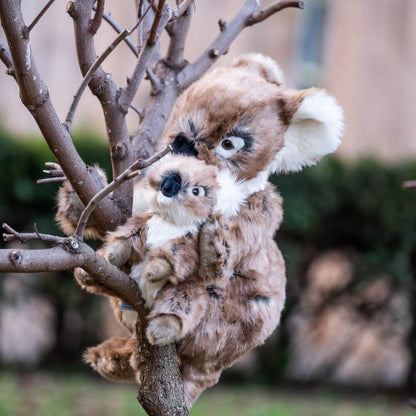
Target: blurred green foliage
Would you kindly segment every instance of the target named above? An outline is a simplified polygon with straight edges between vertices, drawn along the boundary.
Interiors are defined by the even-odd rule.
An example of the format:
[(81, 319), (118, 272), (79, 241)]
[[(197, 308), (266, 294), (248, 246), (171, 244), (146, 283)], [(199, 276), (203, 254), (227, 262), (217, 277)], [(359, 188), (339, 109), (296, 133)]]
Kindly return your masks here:
[[(0, 163), (2, 174), (0, 178), (0, 221), (4, 222), (21, 231), (31, 231), (35, 222), (41, 232), (59, 232), (52, 220), (55, 209), (55, 194), (58, 187), (57, 183), (37, 185), (36, 179), (47, 176), (41, 172), (46, 161), (56, 161), (45, 141), (38, 137), (13, 137), (6, 131), (0, 128)], [(76, 140), (75, 145), (86, 163), (97, 163), (109, 172), (110, 162), (106, 144), (95, 135), (89, 132), (84, 131), (75, 134)]]
[(325, 250), (339, 249), (348, 253), (355, 262), (357, 278), (371, 277), (375, 274), (388, 274), (396, 283), (405, 284), (411, 277), (410, 256), (416, 247), (416, 190), (403, 190), (402, 181), (416, 177), (416, 161), (392, 165), (387, 165), (373, 159), (364, 159), (353, 162), (343, 162), (333, 157), (328, 157), (316, 166), (288, 176), (280, 176), (271, 178), (284, 199), (284, 223), (275, 237), (286, 259), (289, 277), (301, 275), (308, 263)]
[[(275, 176), (271, 179), (284, 199), (284, 223), (275, 238), (286, 260), (288, 281), (288, 300), (284, 316), (288, 316), (300, 293), (307, 268), (312, 261), (324, 251), (338, 249), (347, 253), (354, 263), (355, 271), (354, 284), (386, 274), (399, 286), (406, 289), (410, 286), (411, 277), (410, 260), (416, 249), (416, 190), (402, 190), (402, 181), (416, 178), (416, 161), (390, 165), (371, 159), (345, 162), (330, 156), (314, 167), (308, 168), (296, 174)], [(31, 231), (35, 222), (40, 232), (61, 234), (54, 222), (56, 183), (37, 185), (35, 180), (41, 177), (45, 162), (55, 160), (44, 141), (37, 137), (25, 137), (13, 138), (5, 131), (0, 129), (0, 161), (2, 172), (0, 179), (0, 221), (8, 223), (19, 231)], [(41, 279), (36, 283), (37, 291), (49, 295), (55, 302), (58, 312), (57, 330), (60, 334), (57, 346), (53, 352), (53, 362), (68, 362), (69, 357), (79, 364), (82, 348), (99, 340), (95, 323), (98, 319), (100, 300), (80, 291), (68, 272), (63, 279)], [(258, 352), (262, 366), (257, 376), (260, 380), (270, 382), (283, 380), (286, 360), (285, 331), (281, 331)], [(88, 164), (97, 163), (110, 173), (110, 163), (107, 144), (93, 134), (84, 131), (75, 134), (77, 150)], [(79, 343), (69, 349), (67, 339), (74, 339), (73, 335), (65, 332), (64, 323), (67, 310), (78, 312), (85, 322)]]

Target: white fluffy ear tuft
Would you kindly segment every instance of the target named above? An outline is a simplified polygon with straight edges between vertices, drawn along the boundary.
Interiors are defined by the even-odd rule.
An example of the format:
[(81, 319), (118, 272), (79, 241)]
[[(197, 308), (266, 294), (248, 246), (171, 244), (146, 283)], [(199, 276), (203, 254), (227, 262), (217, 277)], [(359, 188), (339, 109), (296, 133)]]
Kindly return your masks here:
[(324, 90), (315, 90), (304, 97), (299, 106), (292, 116), (289, 127), (284, 136), (284, 146), (277, 154), (271, 168), (271, 172), (293, 172), (301, 170), (303, 167), (313, 165), (326, 155), (336, 151), (341, 142), (344, 126), (343, 111), (333, 96), (328, 95)]

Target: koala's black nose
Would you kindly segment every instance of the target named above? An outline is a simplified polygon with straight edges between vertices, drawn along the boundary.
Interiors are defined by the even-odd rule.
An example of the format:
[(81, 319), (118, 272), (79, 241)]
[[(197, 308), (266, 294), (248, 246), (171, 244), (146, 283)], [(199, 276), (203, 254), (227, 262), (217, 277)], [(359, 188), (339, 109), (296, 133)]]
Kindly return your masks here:
[(197, 151), (194, 145), (191, 141), (189, 141), (185, 135), (181, 133), (177, 136), (172, 144), (173, 149), (173, 153), (178, 154), (197, 157)]
[(162, 182), (161, 187), (161, 191), (165, 197), (172, 197), (178, 194), (178, 193), (181, 188), (181, 176), (177, 173), (172, 173), (165, 177), (165, 178)]

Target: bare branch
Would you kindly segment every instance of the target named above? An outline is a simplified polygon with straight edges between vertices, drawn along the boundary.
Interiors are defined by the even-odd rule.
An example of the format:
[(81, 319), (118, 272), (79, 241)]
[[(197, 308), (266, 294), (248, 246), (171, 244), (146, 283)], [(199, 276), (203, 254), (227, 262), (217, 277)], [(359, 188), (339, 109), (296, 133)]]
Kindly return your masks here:
[(27, 30), (30, 34), (30, 32), (49, 8), (54, 2), (56, 0), (49, 0), (48, 2), (40, 12), (35, 18), (29, 26), (28, 26)]
[(305, 7), (304, 0), (300, 0), (296, 1), (279, 1), (273, 4), (265, 10), (260, 10), (254, 13), (248, 18), (247, 23), (248, 26), (261, 22), (269, 17), (274, 14), (286, 8), (293, 8), (291, 7), (302, 9)]
[(6, 73), (11, 76), (15, 77), (15, 73), (10, 51), (7, 45), (0, 38), (0, 57), (1, 61), (5, 64), (6, 68)]
[(174, 11), (171, 19), (169, 20), (171, 21), (176, 20), (180, 17), (187, 12), (191, 5), (192, 4), (194, 4), (194, 0), (183, 0), (182, 3), (179, 4), (178, 8)]
[(128, 106), (135, 111), (133, 112), (136, 112), (139, 117), (140, 122), (142, 121), (144, 116), (145, 112), (144, 110), (141, 111), (131, 104)]
[(160, 92), (163, 87), (163, 84), (162, 84), (160, 79), (158, 78), (150, 67), (147, 67), (146, 70), (146, 75), (149, 80), (150, 80), (152, 87), (152, 94), (156, 95)]
[[(78, 154), (72, 142), (72, 138), (67, 130), (60, 122), (50, 98), (47, 87), (43, 81), (37, 69), (33, 54), (31, 50), (27, 35), (27, 31), (20, 8), (20, 2), (13, 0), (1, 0), (0, 5), (0, 16), (8, 43), (13, 45), (11, 52), (17, 82), (19, 86), (21, 99), (36, 121), (51, 150), (59, 162), (68, 179), (85, 205), (100, 189), (99, 185), (93, 179), (89, 173), (87, 167)], [(104, 199), (94, 214), (101, 230), (114, 228), (125, 220), (125, 214), (110, 199)]]
[(65, 124), (69, 131), (71, 131), (73, 120), (75, 113), (77, 107), (81, 97), (86, 87), (90, 81), (95, 72), (102, 63), (110, 54), (117, 46), (120, 43), (124, 40), (126, 36), (130, 33), (128, 29), (124, 29), (116, 38), (96, 60), (85, 75), (83, 80), (75, 95), (72, 103), (66, 117)]
[(184, 53), (185, 43), (189, 28), (192, 15), (192, 5), (193, 1), (188, 0), (184, 0), (175, 13), (176, 21), (170, 24), (170, 28), (169, 33), (171, 38), (167, 55), (167, 62), (169, 66), (176, 67), (181, 69), (185, 66)]
[[(134, 161), (134, 154), (130, 149), (130, 137), (125, 117), (126, 113), (119, 106), (117, 100), (119, 93), (119, 88), (113, 80), (111, 74), (105, 72), (102, 66), (98, 66), (92, 76), (88, 85), (90, 90), (98, 99), (101, 105), (103, 111), (111, 154), (112, 170), (112, 175), (114, 179)], [(85, 77), (88, 71), (94, 63), (98, 55), (95, 48), (94, 37), (89, 31), (90, 17), (95, 0), (82, 0), (84, 1), (68, 2), (67, 11), (73, 19), (74, 23), (77, 56), (82, 75)], [(133, 195), (133, 190), (132, 183), (126, 182), (123, 186), (117, 189), (113, 196), (114, 201), (124, 212), (126, 216), (130, 215)], [(118, 150), (117, 143), (121, 143), (124, 150), (121, 154)], [(114, 148), (117, 153), (112, 153)]]
[(165, 149), (144, 161), (139, 160), (135, 162), (127, 169), (104, 188), (93, 198), (91, 200), (85, 208), (80, 217), (74, 234), (82, 240), (85, 228), (91, 213), (95, 207), (101, 200), (124, 182), (136, 176), (139, 172), (139, 170), (146, 168), (159, 160), (172, 150), (172, 148), (169, 144)]
[(95, 35), (97, 32), (101, 24), (103, 18), (104, 10), (105, 0), (97, 0), (97, 5), (95, 9), (95, 13), (94, 18), (90, 21), (89, 30), (91, 34)]
[[(67, 115), (66, 119), (65, 124), (70, 131), (71, 129), (74, 115), (78, 104), (83, 93), (85, 89), (95, 72), (116, 47), (141, 24), (143, 20), (145, 15), (150, 8), (150, 5), (144, 14), (137, 22), (131, 30), (124, 29), (95, 61), (86, 74), (77, 92), (74, 97), (73, 101)], [(97, 12), (98, 14), (98, 7)]]
[(25, 243), (32, 240), (39, 240), (57, 244), (63, 244), (66, 242), (67, 238), (44, 234), (39, 233), (35, 223), (34, 227), (35, 231), (34, 233), (20, 233), (15, 230), (7, 224), (3, 222), (2, 227), (7, 233), (3, 233), (3, 240), (6, 242), (18, 240), (22, 243)]
[(416, 188), (416, 180), (409, 180), (411, 181), (406, 181), (402, 184), (404, 189)]
[(36, 183), (39, 184), (53, 183), (58, 182), (62, 182), (66, 180), (67, 180), (66, 176), (62, 176), (60, 177), (42, 178), (37, 180)]
[[(104, 12), (103, 17), (103, 18), (117, 33), (121, 33), (123, 29), (121, 27), (109, 14), (105, 13)], [(137, 58), (139, 54), (140, 53), (138, 49), (132, 40), (131, 40), (128, 36), (124, 38), (124, 41), (135, 55)], [(94, 5), (94, 10), (96, 10), (96, 8)], [(139, 26), (139, 31), (141, 28), (141, 26)], [(139, 16), (139, 20), (140, 18), (142, 16)]]
[(227, 52), (231, 44), (240, 33), (246, 27), (262, 21), (273, 14), (288, 7), (292, 7), (303, 8), (303, 0), (297, 1), (281, 1), (271, 6), (267, 9), (263, 11), (259, 11), (259, 2), (256, 0), (246, 0), (244, 5), (234, 18), (234, 19), (226, 24), (222, 21), (220, 26), (221, 30), (219, 34), (204, 53), (198, 60), (184, 68), (178, 76), (178, 82), (182, 89), (186, 88), (202, 76), (213, 64), (219, 57)]
[[(159, 28), (166, 1), (167, 0), (159, 0), (158, 6), (156, 10), (156, 14), (153, 23), (147, 43), (148, 46), (150, 47), (155, 45), (157, 37), (160, 32)], [(164, 27), (166, 24), (170, 19), (167, 19), (166, 23), (162, 26)], [(151, 3), (153, 4), (153, 0)]]
[[(127, 85), (119, 97), (119, 104), (126, 112), (134, 97), (141, 82), (152, 57), (156, 43), (156, 39), (164, 28), (169, 20), (170, 16), (170, 9), (165, 7), (165, 0), (159, 0), (158, 10), (161, 12), (156, 15), (155, 20), (154, 20), (149, 38), (145, 46), (141, 52), (137, 63), (131, 78), (128, 79)], [(149, 7), (150, 9), (153, 0), (152, 1)], [(159, 82), (160, 89), (162, 85)]]

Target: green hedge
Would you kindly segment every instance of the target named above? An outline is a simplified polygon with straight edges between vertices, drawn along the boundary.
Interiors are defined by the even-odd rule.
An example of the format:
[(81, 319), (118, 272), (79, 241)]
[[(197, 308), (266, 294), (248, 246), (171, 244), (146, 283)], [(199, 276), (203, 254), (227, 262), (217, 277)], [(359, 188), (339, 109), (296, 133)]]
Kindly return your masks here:
[[(300, 292), (305, 271), (311, 261), (323, 251), (333, 249), (341, 249), (349, 253), (354, 260), (356, 269), (355, 283), (382, 274), (388, 274), (397, 285), (408, 287), (411, 278), (410, 257), (416, 247), (416, 190), (403, 190), (401, 185), (404, 180), (416, 178), (416, 161), (392, 165), (388, 165), (372, 159), (348, 163), (330, 157), (313, 167), (296, 174), (271, 178), (284, 199), (284, 223), (275, 237), (287, 263), (288, 287), (288, 304), (284, 313), (288, 315)], [(41, 232), (60, 232), (54, 223), (56, 184), (36, 185), (36, 179), (43, 176), (44, 162), (54, 160), (45, 143), (39, 138), (20, 137), (14, 140), (5, 130), (0, 130), (0, 163), (2, 167), (0, 178), (0, 222), (7, 222), (18, 230), (31, 231), (35, 221)], [(88, 295), (79, 291), (68, 272), (63, 279), (42, 279), (38, 286), (38, 291), (44, 291), (55, 300), (61, 317), (67, 308), (83, 309), (82, 314), (88, 323), (88, 316), (96, 316), (99, 304)], [(264, 347), (264, 371), (260, 370), (257, 377), (265, 377), (269, 382), (282, 379), (286, 360), (284, 334)], [(76, 146), (86, 163), (97, 163), (109, 172), (110, 166), (106, 142), (87, 132), (76, 133)], [(82, 348), (87, 344), (92, 345), (98, 338), (93, 324), (84, 328), (86, 337), (79, 347), (80, 351), (68, 351), (65, 343), (68, 333), (58, 344), (52, 362), (68, 362), (68, 356), (78, 363)], [(62, 323), (57, 323), (58, 332)]]

